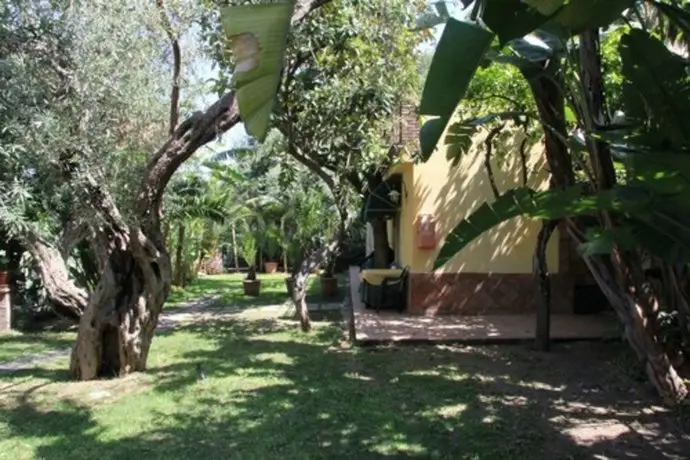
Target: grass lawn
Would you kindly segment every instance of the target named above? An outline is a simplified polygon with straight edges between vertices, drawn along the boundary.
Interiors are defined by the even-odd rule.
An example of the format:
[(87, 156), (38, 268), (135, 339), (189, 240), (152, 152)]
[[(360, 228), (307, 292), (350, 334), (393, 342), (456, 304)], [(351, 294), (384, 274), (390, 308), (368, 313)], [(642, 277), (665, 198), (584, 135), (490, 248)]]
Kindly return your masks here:
[(70, 347), (74, 342), (76, 336), (76, 332), (38, 332), (24, 333), (11, 331), (13, 332), (0, 333), (0, 362), (9, 361), (13, 360), (23, 355), (39, 353), (51, 350)]
[[(174, 286), (165, 308), (173, 308), (182, 306), (206, 296), (220, 296), (219, 304), (247, 308), (254, 306), (261, 306), (283, 304), (289, 300), (284, 281), (285, 273), (278, 274), (260, 274), (262, 282), (261, 293), (260, 297), (249, 297), (244, 295), (242, 281), (245, 275), (235, 274), (200, 277), (183, 289)], [(10, 332), (0, 334), (0, 362), (15, 360), (25, 355), (39, 353), (61, 348), (69, 348), (74, 342), (77, 332), (34, 332), (30, 333)], [(310, 278), (307, 295), (307, 299), (309, 303), (338, 302), (342, 300), (345, 292), (347, 280), (345, 275), (338, 275), (339, 281), (339, 291), (335, 297), (327, 299), (322, 298), (318, 277), (314, 276)]]
[[(353, 348), (340, 346), (341, 329), (336, 325), (322, 321), (309, 335), (298, 333), (295, 322), (266, 314), (267, 309), (247, 308), (217, 321), (189, 325), (175, 331), (158, 334), (152, 346), (148, 373), (105, 381), (75, 383), (66, 381), (66, 360), (11, 374), (0, 374), (0, 459), (268, 459), (378, 459), (382, 458), (497, 459), (684, 458), (690, 450), (682, 418), (656, 407), (654, 394), (631, 369), (624, 346), (598, 343), (560, 346), (547, 355), (519, 346), (471, 347), (444, 346)], [(200, 366), (208, 378), (199, 379), (196, 366)], [(226, 290), (220, 281), (214, 281), (219, 293)]]
[[(286, 273), (277, 273), (275, 274), (259, 274), (257, 278), (261, 280), (261, 289), (260, 296), (256, 297), (245, 296), (243, 289), (244, 274), (231, 274), (207, 276), (203, 276), (195, 280), (183, 289), (174, 287), (166, 305), (170, 307), (180, 306), (204, 296), (215, 295), (221, 296), (223, 302), (234, 306), (245, 307), (282, 304), (290, 300), (285, 284)], [(347, 275), (338, 274), (339, 293), (332, 299), (322, 298), (318, 276), (311, 276), (308, 282), (307, 301), (312, 303), (329, 302), (338, 302), (343, 299), (346, 291)]]

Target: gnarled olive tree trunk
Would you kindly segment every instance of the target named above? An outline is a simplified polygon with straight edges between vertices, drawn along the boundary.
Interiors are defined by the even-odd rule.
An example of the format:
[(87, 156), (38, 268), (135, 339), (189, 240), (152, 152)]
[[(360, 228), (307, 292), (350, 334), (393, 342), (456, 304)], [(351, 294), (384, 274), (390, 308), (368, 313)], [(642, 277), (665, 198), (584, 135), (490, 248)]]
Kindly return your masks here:
[(82, 380), (121, 375), (145, 369), (149, 350), (159, 316), (170, 290), (172, 273), (170, 257), (165, 247), (160, 221), (160, 208), (164, 190), (174, 171), (201, 146), (215, 138), (218, 132), (225, 132), (240, 120), (233, 93), (228, 93), (205, 112), (197, 113), (177, 127), (168, 141), (150, 161), (140, 189), (139, 200), (140, 220), (137, 226), (128, 225), (120, 215), (114, 202), (102, 185), (91, 179), (87, 191), (89, 202), (105, 220), (107, 237), (99, 239), (103, 246), (99, 257), (103, 272), (97, 287), (91, 296), (80, 321), (77, 340), (72, 353), (70, 369), (73, 377)]
[(135, 371), (145, 371), (148, 354), (158, 319), (170, 289), (170, 258), (162, 245), (157, 245), (146, 237), (141, 231), (122, 229), (116, 234), (112, 234), (109, 255), (98, 286), (89, 299), (89, 303), (80, 321), (77, 341), (73, 350), (71, 362), (71, 371), (74, 378), (82, 380), (123, 375)]
[[(127, 225), (121, 217), (113, 200), (101, 185), (92, 179), (87, 189), (89, 203), (100, 215), (107, 224), (108, 240), (100, 256), (103, 272), (97, 287), (90, 297), (80, 322), (77, 340), (72, 353), (70, 367), (73, 378), (81, 380), (124, 374), (145, 369), (148, 355), (159, 317), (171, 286), (171, 264), (161, 230), (161, 204), (164, 191), (174, 172), (197, 150), (231, 128), (240, 121), (234, 93), (229, 91), (204, 112), (197, 112), (177, 126), (179, 87), (179, 46), (166, 17), (162, 0), (157, 1), (165, 27), (170, 39), (176, 61), (174, 66), (171, 105), (171, 134), (168, 140), (151, 159), (142, 180), (138, 197), (139, 221), (134, 225)], [(324, 4), (328, 0), (302, 0), (297, 2), (292, 19), (293, 24), (301, 20), (312, 10)]]
[(36, 264), (48, 298), (57, 314), (76, 320), (80, 318), (85, 310), (88, 302), (88, 293), (84, 288), (77, 286), (71, 278), (64, 255), (59, 249), (53, 246), (35, 234), (28, 234), (23, 240), (24, 245)]

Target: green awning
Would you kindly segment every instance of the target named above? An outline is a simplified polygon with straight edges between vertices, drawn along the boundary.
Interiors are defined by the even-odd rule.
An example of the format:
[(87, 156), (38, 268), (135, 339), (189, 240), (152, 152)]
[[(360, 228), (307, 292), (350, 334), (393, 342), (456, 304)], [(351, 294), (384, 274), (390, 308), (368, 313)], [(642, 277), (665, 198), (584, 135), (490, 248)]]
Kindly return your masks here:
[[(392, 219), (399, 210), (402, 202), (402, 174), (394, 174), (381, 183), (369, 193), (365, 200), (362, 216), (365, 221), (370, 221), (375, 218)], [(397, 200), (391, 199), (397, 196)]]

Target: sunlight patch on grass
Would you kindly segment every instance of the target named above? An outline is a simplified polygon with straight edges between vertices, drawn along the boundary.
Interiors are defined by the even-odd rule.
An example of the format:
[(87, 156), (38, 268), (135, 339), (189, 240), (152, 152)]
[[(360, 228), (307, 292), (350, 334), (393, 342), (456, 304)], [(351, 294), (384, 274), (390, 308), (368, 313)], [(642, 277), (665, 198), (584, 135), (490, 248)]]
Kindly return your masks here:
[(561, 392), (565, 390), (565, 385), (552, 385), (544, 382), (532, 381), (526, 382), (528, 381), (521, 381), (520, 384), (525, 385), (531, 388), (534, 388), (540, 390), (556, 392)]
[(356, 380), (364, 381), (368, 382), (373, 381), (373, 378), (356, 372), (346, 372), (344, 375), (345, 378)]
[(428, 452), (426, 448), (420, 444), (403, 441), (391, 440), (393, 441), (385, 442), (373, 445), (371, 450), (381, 455), (391, 456), (392, 455), (424, 455)]
[(391, 425), (382, 428), (380, 432), (376, 434), (374, 439), (367, 440), (365, 444), (369, 447), (371, 451), (381, 455), (389, 456), (394, 455), (424, 455), (429, 453), (424, 446), (409, 439), (407, 435), (399, 432)]
[(459, 416), (468, 409), (468, 405), (460, 403), (456, 404), (445, 405), (427, 410), (420, 413), (421, 417), (438, 418), (450, 418)]
[[(554, 393), (553, 389), (571, 385), (570, 364), (560, 357), (550, 363), (561, 368), (545, 377), (528, 374), (535, 366), (526, 366), (515, 348), (407, 347), (337, 349), (332, 346), (342, 332), (339, 324), (322, 323), (312, 334), (301, 334), (295, 323), (268, 317), (255, 318), (234, 315), (212, 322), (185, 325), (176, 330), (158, 333), (152, 345), (147, 373), (120, 379), (81, 383), (66, 382), (67, 359), (14, 374), (0, 375), (0, 459), (49, 459), (200, 458), (314, 460), (337, 458), (411, 458), (524, 460), (547, 450), (549, 442), (562, 441), (563, 423), (552, 423), (555, 411), (571, 419), (581, 413), (567, 411), (565, 405), (589, 396), (579, 386), (569, 393)], [(545, 458), (580, 458), (569, 443)], [(229, 285), (218, 282), (212, 287), (222, 292)]]
[(484, 416), (481, 420), (482, 423), (487, 424), (492, 424), (496, 423), (500, 421), (500, 418), (495, 415), (491, 414)]
[(252, 358), (252, 361), (259, 362), (266, 361), (270, 361), (274, 363), (281, 364), (290, 365), (294, 364), (294, 360), (285, 353), (260, 353)]

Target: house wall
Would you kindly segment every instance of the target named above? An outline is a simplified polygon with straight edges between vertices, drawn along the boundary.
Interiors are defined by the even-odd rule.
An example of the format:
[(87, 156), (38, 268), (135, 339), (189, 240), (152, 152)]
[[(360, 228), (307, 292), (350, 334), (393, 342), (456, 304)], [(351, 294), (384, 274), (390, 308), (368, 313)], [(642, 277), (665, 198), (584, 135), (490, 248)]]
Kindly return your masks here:
[[(413, 271), (432, 271), (434, 262), (447, 236), (460, 221), (468, 216), (484, 203), (495, 201), (485, 164), (485, 132), (475, 136), (474, 145), (454, 168), (447, 158), (447, 146), (437, 149), (426, 163), (419, 163), (414, 169), (414, 215), (431, 214), (436, 218), (439, 243), (436, 250), (425, 250), (414, 248), (411, 267)], [(440, 269), (438, 273), (532, 273), (532, 257), (541, 222), (521, 217), (516, 217), (480, 235)], [(501, 193), (521, 186), (521, 165), (518, 150), (522, 137), (522, 131), (513, 131), (501, 144), (497, 142), (492, 157), (492, 167), (496, 185)], [(537, 143), (527, 154), (528, 186), (538, 189), (548, 189), (549, 176), (541, 143)], [(553, 237), (547, 250), (548, 265), (552, 270), (558, 271), (558, 237)]]
[[(485, 166), (485, 132), (475, 136), (473, 146), (455, 167), (447, 160), (448, 146), (441, 144), (427, 162), (408, 166), (412, 186), (402, 207), (401, 241), (405, 241), (403, 263), (411, 268), (410, 289), (410, 311), (426, 314), (452, 313), (459, 314), (516, 313), (534, 310), (536, 306), (535, 285), (532, 274), (533, 254), (541, 222), (520, 217), (512, 219), (480, 235), (440, 269), (433, 271), (434, 261), (447, 236), (455, 226), (485, 202), (495, 200)], [(495, 180), (500, 193), (521, 185), (521, 165), (519, 147), (522, 140), (522, 131), (511, 129), (495, 140), (492, 164)], [(572, 310), (572, 285), (560, 263), (570, 249), (557, 230), (552, 237), (547, 249), (547, 261), (550, 271), (557, 274), (552, 278), (554, 310), (564, 312)], [(527, 154), (528, 186), (543, 190), (548, 187), (549, 176), (541, 142), (537, 144)], [(431, 214), (436, 220), (438, 244), (435, 250), (417, 249), (415, 242), (415, 219), (422, 214)]]

